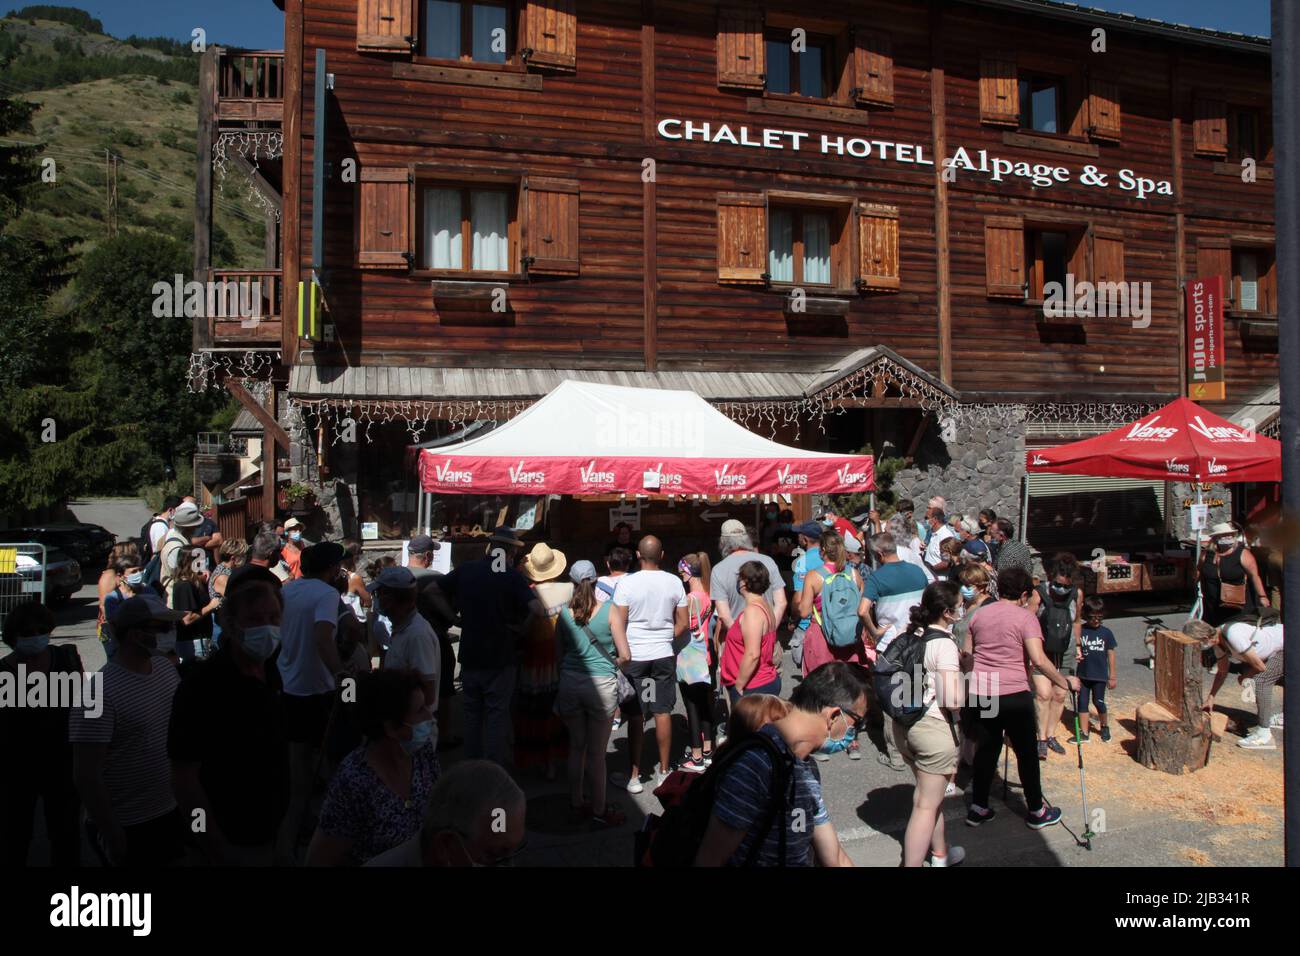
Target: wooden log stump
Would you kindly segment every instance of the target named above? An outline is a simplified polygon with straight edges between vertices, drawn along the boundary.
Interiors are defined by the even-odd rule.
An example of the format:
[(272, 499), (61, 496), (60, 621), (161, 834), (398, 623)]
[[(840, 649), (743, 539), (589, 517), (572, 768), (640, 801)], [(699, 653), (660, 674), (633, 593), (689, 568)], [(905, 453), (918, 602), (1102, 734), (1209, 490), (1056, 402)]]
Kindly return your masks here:
[(1178, 631), (1160, 630), (1155, 633), (1155, 680), (1156, 700), (1142, 704), (1137, 711), (1136, 739), (1138, 760), (1146, 767), (1173, 774), (1190, 773), (1205, 766), (1212, 740), (1220, 740), (1227, 718), (1217, 714), (1208, 722), (1202, 707), (1204, 671), (1201, 661), (1199, 643)]
[(1210, 738), (1176, 716), (1160, 703), (1152, 701), (1139, 706), (1137, 712), (1137, 758), (1146, 767), (1177, 775), (1192, 772), (1204, 766)]

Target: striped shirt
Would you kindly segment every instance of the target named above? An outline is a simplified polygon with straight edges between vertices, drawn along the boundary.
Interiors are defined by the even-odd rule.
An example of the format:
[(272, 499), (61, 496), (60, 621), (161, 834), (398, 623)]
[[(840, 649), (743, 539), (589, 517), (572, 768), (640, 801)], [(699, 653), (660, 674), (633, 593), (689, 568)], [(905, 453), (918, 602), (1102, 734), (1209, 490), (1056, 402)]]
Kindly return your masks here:
[[(748, 856), (756, 828), (771, 806), (774, 768), (770, 754), (761, 746), (754, 746), (739, 757), (718, 784), (713, 812), (720, 822), (735, 829), (746, 831), (746, 836), (728, 863), (733, 866), (743, 865)], [(823, 799), (818, 770), (811, 760), (797, 760), (775, 727), (768, 725), (758, 731), (773, 740), (778, 749), (793, 761), (794, 794), (785, 812), (787, 866), (812, 866), (812, 840), (814, 827), (831, 821)], [(781, 821), (774, 821), (753, 861), (758, 866), (780, 866), (779, 846)]]
[(90, 710), (74, 709), (70, 715), (69, 738), (72, 743), (107, 744), (103, 775), (115, 818), (124, 827), (148, 822), (168, 813), (177, 807), (170, 785), (170, 767), (166, 749), (172, 701), (180, 680), (176, 667), (162, 657), (152, 657), (152, 673), (139, 674), (111, 661), (101, 671), (103, 712), (96, 718)]

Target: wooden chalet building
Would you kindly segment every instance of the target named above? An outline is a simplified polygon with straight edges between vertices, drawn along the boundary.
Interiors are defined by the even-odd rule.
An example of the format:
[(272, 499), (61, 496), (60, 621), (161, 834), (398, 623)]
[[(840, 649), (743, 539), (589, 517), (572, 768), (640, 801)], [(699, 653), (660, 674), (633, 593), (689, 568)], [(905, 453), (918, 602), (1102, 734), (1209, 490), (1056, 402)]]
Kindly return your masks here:
[[(327, 530), (351, 535), (373, 522), (382, 538), (404, 537), (426, 520), (407, 446), (444, 437), (478, 420), (508, 418), (567, 377), (696, 391), (751, 428), (800, 445), (912, 457), (893, 487), (919, 497), (941, 490), (965, 514), (987, 504), (1016, 519), (1028, 494), (1031, 543), (1090, 550), (1085, 536), (1057, 533), (1106, 491), (1108, 540), (1160, 532), (1178, 503), (1161, 485), (1035, 478), (1025, 487), (1024, 449), (1103, 432), (1188, 390), (1183, 284), (1219, 274), (1227, 287), (1224, 412), (1275, 415), (1277, 372), (1269, 41), (1034, 0), (859, 0), (821, 5), (775, 0), (734, 5), (684, 0), (284, 0), (284, 53), (210, 52), (205, 60), (196, 271), (208, 273), (212, 146), (282, 133), (282, 154), (256, 173), (279, 207), (266, 318), (257, 325), (201, 319), (195, 329), (196, 366), (214, 381), (236, 380), (258, 366), (276, 386), (260, 399), (234, 385), (298, 477), (321, 483)], [(1150, 294), (1148, 316), (1054, 318), (1044, 307), (1044, 286), (1070, 280), (1130, 284)], [(447, 510), (447, 522), (479, 520)]]

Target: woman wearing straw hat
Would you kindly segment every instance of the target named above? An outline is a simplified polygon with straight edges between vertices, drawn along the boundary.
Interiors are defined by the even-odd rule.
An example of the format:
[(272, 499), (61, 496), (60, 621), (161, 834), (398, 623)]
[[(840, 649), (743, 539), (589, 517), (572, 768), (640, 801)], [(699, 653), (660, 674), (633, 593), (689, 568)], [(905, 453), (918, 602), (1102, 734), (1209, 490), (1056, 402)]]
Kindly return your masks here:
[(572, 600), (574, 589), (573, 583), (557, 580), (568, 566), (564, 553), (540, 541), (529, 551), (521, 569), (546, 612), (545, 617), (533, 618), (522, 645), (514, 713), (516, 766), (521, 770), (536, 767), (544, 768), (547, 779), (555, 779), (560, 762), (567, 756), (563, 723), (554, 710), (559, 681), (555, 633), (555, 624), (558, 613)]
[(1253, 620), (1259, 616), (1260, 607), (1269, 607), (1270, 603), (1254, 556), (1245, 545), (1240, 528), (1231, 522), (1223, 522), (1213, 526), (1209, 533), (1212, 548), (1203, 556), (1198, 572), (1201, 593), (1204, 601), (1203, 620), (1216, 627), (1233, 620)]

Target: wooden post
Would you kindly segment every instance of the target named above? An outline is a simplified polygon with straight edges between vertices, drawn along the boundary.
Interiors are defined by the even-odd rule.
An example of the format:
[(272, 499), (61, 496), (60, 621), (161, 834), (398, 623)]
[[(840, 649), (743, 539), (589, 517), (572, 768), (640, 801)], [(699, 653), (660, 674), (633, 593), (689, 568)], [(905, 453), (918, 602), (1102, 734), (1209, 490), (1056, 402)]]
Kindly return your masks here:
[[(263, 444), (261, 520), (271, 522), (275, 520), (278, 449), (273, 429), (268, 426), (263, 427)], [(274, 381), (270, 381), (268, 387), (266, 410), (273, 420), (276, 415), (276, 395)]]
[(1193, 772), (1206, 766), (1212, 741), (1219, 739), (1226, 728), (1226, 717), (1218, 713), (1208, 720), (1202, 708), (1204, 675), (1199, 642), (1179, 632), (1159, 629), (1155, 635), (1155, 700), (1139, 705), (1136, 716), (1137, 758), (1144, 766), (1173, 774)]
[[(657, 371), (657, 196), (655, 179), (644, 180), (644, 168), (642, 168), (643, 188), (643, 308), (644, 338), (643, 347), (645, 370), (650, 372)], [(654, 139), (655, 109), (655, 29), (653, 0), (643, 0), (641, 36), (643, 136), (648, 148)]]
[(282, 301), (281, 362), (287, 369), (296, 362), (299, 341), (296, 322), (301, 259), (300, 233), (301, 138), (303, 61), (303, 0), (285, 0), (285, 30), (283, 112), (282, 128), (284, 137), (282, 211), (280, 244), (282, 268)]
[(943, 64), (943, 11), (941, 3), (932, 2), (930, 10), (931, 64), (930, 77), (932, 132), (934, 142), (935, 182), (934, 206), (935, 214), (936, 273), (938, 308), (938, 329), (939, 379), (947, 385), (952, 382), (952, 339), (948, 201), (947, 184), (943, 178), (943, 161), (946, 157), (946, 103), (945, 72)]
[[(211, 263), (212, 193), (212, 152), (215, 141), (217, 122), (217, 92), (216, 77), (221, 48), (214, 46), (205, 50), (200, 59), (198, 98), (198, 122), (196, 144), (196, 167), (193, 280), (206, 283)], [(207, 314), (195, 316), (192, 339), (192, 350), (197, 352), (212, 346), (212, 332)]]

